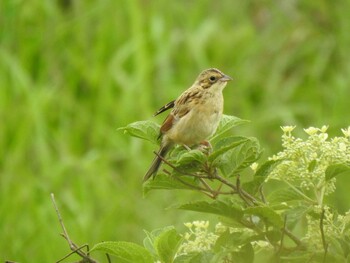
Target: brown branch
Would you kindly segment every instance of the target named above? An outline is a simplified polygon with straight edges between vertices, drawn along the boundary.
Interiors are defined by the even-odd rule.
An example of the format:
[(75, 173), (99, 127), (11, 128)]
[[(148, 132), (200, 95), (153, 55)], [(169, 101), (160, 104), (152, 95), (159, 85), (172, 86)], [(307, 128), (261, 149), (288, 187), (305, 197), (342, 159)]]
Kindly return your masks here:
[(304, 248), (304, 245), (299, 238), (298, 238), (286, 228), (283, 228), (283, 232), (298, 246), (296, 247)]
[[(88, 250), (89, 250), (89, 246), (86, 244), (85, 244), (81, 246), (76, 249), (72, 250), (72, 252), (71, 252), (59, 260), (55, 262), (57, 263), (61, 262), (71, 256), (71, 255), (76, 253), (79, 254), (80, 250), (86, 247), (87, 249)], [(65, 237), (63, 234), (62, 236), (65, 238)]]
[[(171, 177), (175, 179), (176, 180), (177, 180), (183, 184), (192, 188), (199, 191), (205, 192), (209, 192), (211, 191), (207, 189), (199, 186), (194, 185), (185, 181), (178, 177), (173, 176)], [(171, 176), (171, 173), (169, 171), (165, 170), (163, 171), (166, 173), (170, 176)]]
[[(225, 191), (215, 190), (211, 188), (210, 189), (206, 188), (205, 188), (191, 184), (181, 179), (180, 177), (173, 176), (171, 177), (185, 185), (190, 187), (194, 189), (192, 190), (197, 190), (201, 192), (209, 197), (213, 199), (216, 199), (217, 196), (221, 194), (224, 195), (231, 195), (236, 193), (232, 191)], [(171, 173), (168, 171), (164, 169), (164, 172), (170, 176), (171, 176)]]
[[(238, 174), (236, 178), (236, 187), (238, 194), (245, 203), (249, 206), (253, 205), (250, 203), (249, 202), (245, 197), (242, 192), (242, 190), (240, 186), (241, 185), (240, 182), (240, 175)], [(253, 204), (254, 206), (254, 203)]]
[(61, 235), (66, 239), (69, 245), (69, 248), (73, 251), (58, 261), (56, 262), (58, 263), (65, 259), (71, 255), (75, 253), (79, 255), (79, 256), (83, 258), (84, 262), (91, 263), (97, 263), (99, 262), (95, 260), (90, 257), (89, 254), (81, 250), (82, 248), (87, 247), (88, 249), (88, 245), (78, 246), (73, 242), (71, 240), (69, 237), (68, 233), (63, 222), (63, 220), (56, 203), (55, 198), (53, 193), (51, 193), (51, 197), (57, 216), (63, 232)]
[[(238, 191), (237, 186), (233, 184), (224, 178), (216, 174), (211, 175), (214, 176), (211, 178), (215, 179), (219, 180), (219, 181), (233, 189), (234, 191), (238, 193)], [(241, 194), (255, 205), (259, 205), (259, 201), (248, 193), (241, 188), (240, 189)]]

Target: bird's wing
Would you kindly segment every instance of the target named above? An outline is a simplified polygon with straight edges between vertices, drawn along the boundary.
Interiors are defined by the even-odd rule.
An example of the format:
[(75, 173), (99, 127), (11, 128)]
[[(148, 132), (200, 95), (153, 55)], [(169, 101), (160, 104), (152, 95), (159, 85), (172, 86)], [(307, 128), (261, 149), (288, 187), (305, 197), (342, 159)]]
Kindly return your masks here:
[(156, 116), (165, 111), (174, 107), (175, 103), (175, 100), (172, 101), (163, 106), (155, 112), (153, 116)]
[[(166, 132), (172, 128), (174, 123), (190, 112), (191, 108), (189, 106), (188, 102), (190, 102), (192, 98), (191, 99), (192, 92), (186, 91), (176, 100), (169, 103), (163, 107), (157, 112), (164, 111), (163, 108), (167, 108), (167, 105), (170, 104), (173, 109), (164, 121), (160, 129), (160, 133), (159, 137), (160, 137)], [(169, 109), (171, 107), (169, 106), (168, 106)]]

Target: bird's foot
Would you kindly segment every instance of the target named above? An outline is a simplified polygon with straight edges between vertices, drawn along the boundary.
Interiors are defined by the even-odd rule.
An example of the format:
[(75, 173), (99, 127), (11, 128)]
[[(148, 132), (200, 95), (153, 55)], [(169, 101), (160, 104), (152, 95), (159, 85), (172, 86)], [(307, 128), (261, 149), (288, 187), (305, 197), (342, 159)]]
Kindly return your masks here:
[(199, 143), (198, 149), (202, 151), (206, 154), (208, 155), (212, 152), (212, 148), (213, 149), (211, 144), (210, 143), (210, 142), (205, 140), (205, 141), (200, 142), (200, 145)]

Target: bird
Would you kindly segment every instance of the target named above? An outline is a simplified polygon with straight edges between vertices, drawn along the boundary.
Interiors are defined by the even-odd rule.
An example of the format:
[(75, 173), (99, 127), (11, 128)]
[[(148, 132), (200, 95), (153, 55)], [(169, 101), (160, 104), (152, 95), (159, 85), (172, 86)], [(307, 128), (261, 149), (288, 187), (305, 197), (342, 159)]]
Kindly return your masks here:
[(170, 109), (172, 109), (164, 121), (160, 128), (160, 132), (158, 137), (161, 141), (160, 148), (149, 169), (143, 179), (144, 183), (150, 178), (155, 177), (160, 166), (163, 158), (165, 158), (170, 149), (177, 144), (182, 145), (187, 148), (199, 144), (210, 145), (206, 140), (216, 131), (223, 113), (224, 98), (223, 97), (223, 90), (227, 84), (232, 78), (215, 68), (209, 68), (200, 73), (191, 87), (186, 90), (176, 99), (166, 104), (154, 113), (154, 117)]

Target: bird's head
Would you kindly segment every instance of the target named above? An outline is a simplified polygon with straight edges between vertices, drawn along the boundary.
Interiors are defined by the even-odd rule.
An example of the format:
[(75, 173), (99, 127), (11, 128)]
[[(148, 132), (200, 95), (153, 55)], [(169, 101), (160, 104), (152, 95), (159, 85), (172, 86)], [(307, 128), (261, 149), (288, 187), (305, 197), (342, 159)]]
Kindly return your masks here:
[(232, 80), (232, 78), (215, 68), (211, 68), (206, 70), (205, 70), (200, 73), (196, 80), (196, 83), (204, 89), (220, 89), (222, 90), (226, 85), (228, 81)]

